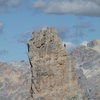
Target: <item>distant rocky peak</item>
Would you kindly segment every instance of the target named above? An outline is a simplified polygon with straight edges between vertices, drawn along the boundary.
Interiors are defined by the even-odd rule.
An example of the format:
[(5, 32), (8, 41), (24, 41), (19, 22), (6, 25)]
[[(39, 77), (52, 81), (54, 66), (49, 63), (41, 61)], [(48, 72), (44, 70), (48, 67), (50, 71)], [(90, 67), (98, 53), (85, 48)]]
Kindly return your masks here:
[(75, 68), (79, 84), (80, 84), (80, 86), (84, 91), (84, 92), (86, 95), (88, 99), (86, 100), (100, 100), (100, 84), (99, 86), (100, 82), (100, 39), (98, 40), (94, 40), (90, 42), (86, 45), (81, 45), (74, 49), (70, 54), (72, 56), (74, 68)]
[(93, 48), (91, 49), (95, 50), (100, 53), (100, 39), (96, 40), (94, 40), (88, 43), (87, 46), (88, 47)]
[(87, 46), (89, 47), (100, 46), (100, 39), (96, 40), (94, 40), (88, 43)]

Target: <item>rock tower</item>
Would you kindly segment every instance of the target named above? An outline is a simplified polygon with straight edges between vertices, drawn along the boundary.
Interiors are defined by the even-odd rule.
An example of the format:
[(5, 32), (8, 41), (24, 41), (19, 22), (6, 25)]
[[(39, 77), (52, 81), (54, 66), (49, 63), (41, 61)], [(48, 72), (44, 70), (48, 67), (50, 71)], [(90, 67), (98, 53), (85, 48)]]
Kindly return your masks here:
[(57, 30), (56, 29), (51, 27), (48, 27), (45, 29), (35, 31), (32, 33), (32, 37), (29, 41), (28, 43), (29, 61), (31, 65), (31, 71), (32, 75), (31, 80), (31, 87), (30, 92), (31, 96), (31, 100), (86, 100), (84, 96), (82, 96), (81, 91), (81, 90), (78, 85), (78, 81), (77, 80), (76, 75), (72, 66), (71, 60), (62, 43), (57, 34)]

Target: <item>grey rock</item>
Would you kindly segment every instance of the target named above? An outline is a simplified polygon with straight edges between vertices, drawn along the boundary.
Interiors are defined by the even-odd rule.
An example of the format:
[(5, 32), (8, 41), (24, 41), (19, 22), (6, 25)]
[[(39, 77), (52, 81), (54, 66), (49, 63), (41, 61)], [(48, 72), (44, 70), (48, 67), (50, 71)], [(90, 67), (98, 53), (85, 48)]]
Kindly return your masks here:
[[(29, 95), (30, 89), (31, 83), (30, 85), (31, 81), (30, 66), (27, 62), (12, 62), (8, 64), (9, 63), (0, 62), (0, 100), (27, 100), (27, 99)], [(26, 65), (26, 67), (23, 66)]]
[(73, 50), (70, 54), (71, 55), (73, 60), (73, 64), (77, 74), (77, 78), (79, 82), (80, 86), (84, 92), (86, 96), (88, 99), (89, 100), (100, 100), (98, 99), (100, 96), (100, 84), (99, 86), (100, 80), (100, 51), (99, 53), (100, 47), (100, 40), (95, 40), (90, 42), (86, 45), (88, 46), (80, 46)]

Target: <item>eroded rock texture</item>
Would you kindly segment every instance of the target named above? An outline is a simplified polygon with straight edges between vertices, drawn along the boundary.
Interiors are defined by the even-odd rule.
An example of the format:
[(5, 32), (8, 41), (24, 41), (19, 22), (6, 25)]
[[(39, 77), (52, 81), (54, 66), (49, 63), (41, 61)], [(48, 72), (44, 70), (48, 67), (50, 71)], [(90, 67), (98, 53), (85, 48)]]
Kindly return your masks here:
[(95, 40), (91, 41), (86, 45), (88, 46), (80, 46), (73, 50), (70, 55), (71, 55), (73, 59), (74, 67), (76, 70), (78, 78), (79, 83), (81, 88), (83, 89), (86, 96), (88, 100), (100, 100), (100, 38), (99, 40)]
[(9, 64), (2, 62), (0, 62), (0, 100), (27, 100), (29, 98), (30, 84), (31, 86), (30, 81), (31, 83), (30, 78), (31, 75), (29, 74), (31, 73), (29, 69), (30, 65), (28, 63), (24, 62), (13, 62)]
[(57, 35), (57, 33), (56, 29), (52, 28), (48, 28), (44, 30), (34, 31), (33, 34), (32, 38), (29, 40), (28, 45), (29, 59), (31, 66), (32, 77), (31, 82), (31, 99), (34, 100), (86, 100), (84, 96), (82, 97), (81, 91), (79, 87), (78, 88), (78, 84), (75, 73), (74, 74), (74, 69), (73, 69), (71, 64), (71, 60), (69, 56), (66, 52), (66, 51), (59, 38)]

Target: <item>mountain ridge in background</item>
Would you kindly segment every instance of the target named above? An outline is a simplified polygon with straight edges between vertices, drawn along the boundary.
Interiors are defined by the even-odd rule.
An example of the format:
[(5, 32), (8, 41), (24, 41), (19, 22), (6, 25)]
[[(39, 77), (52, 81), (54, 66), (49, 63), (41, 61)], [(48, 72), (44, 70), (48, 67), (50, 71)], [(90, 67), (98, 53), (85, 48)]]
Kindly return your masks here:
[[(83, 46), (81, 45), (74, 49), (68, 56), (70, 56), (72, 61), (71, 62), (71, 66), (75, 69), (73, 69), (76, 74), (76, 75), (74, 73), (70, 72), (67, 73), (70, 73), (72, 77), (73, 76), (77, 76), (72, 78), (78, 81), (79, 88), (82, 90), (83, 95), (87, 98), (80, 99), (79, 97), (79, 99), (75, 97), (69, 98), (65, 97), (64, 100), (100, 100), (100, 60), (100, 39), (96, 40), (94, 40), (89, 42), (86, 46)], [(8, 63), (4, 62), (0, 62), (0, 100), (29, 100), (31, 92), (33, 93), (34, 92), (30, 91), (32, 83), (32, 71), (35, 71), (31, 68), (30, 70), (31, 65), (29, 64), (30, 60), (28, 61), (12, 62)], [(51, 49), (55, 51), (55, 55), (59, 49), (61, 48), (58, 46), (62, 44), (57, 40), (53, 40), (52, 39), (48, 37), (46, 43), (47, 43), (46, 46), (42, 43), (44, 43), (45, 39), (44, 38), (42, 42), (40, 41), (36, 41), (40, 38), (43, 39), (41, 38), (45, 37), (44, 32), (45, 31), (47, 36), (49, 36), (51, 35), (47, 33), (52, 33), (55, 31), (51, 32), (50, 30), (43, 29), (45, 30), (39, 30), (37, 33), (40, 34), (39, 32), (42, 32), (41, 37), (40, 37), (34, 41), (32, 39), (32, 42), (36, 42), (36, 44), (37, 48), (41, 48), (42, 45), (44, 50), (45, 50), (45, 46), (46, 47), (54, 46)], [(38, 71), (40, 71), (44, 76), (42, 77), (47, 77), (47, 76), (49, 72), (49, 75), (53, 74), (52, 72), (56, 71), (53, 76), (57, 74), (59, 75), (59, 74), (62, 69), (57, 69), (55, 68), (55, 66), (53, 70), (51, 66), (52, 71), (44, 68), (43, 69), (41, 72), (39, 68)], [(63, 65), (62, 60), (65, 60), (63, 56), (61, 59), (62, 54), (57, 54), (56, 56), (50, 56), (49, 57), (51, 59), (55, 59), (58, 62), (53, 62), (54, 60), (49, 64), (55, 64), (55, 65), (59, 63), (60, 67), (61, 66)], [(41, 96), (39, 95), (38, 95), (36, 100), (48, 100), (43, 98), (46, 96), (39, 97)], [(52, 87), (47, 89), (50, 89), (51, 93), (56, 94), (56, 93), (57, 92), (53, 91)], [(73, 85), (70, 85), (70, 88), (74, 88), (73, 87), (74, 84), (76, 86), (72, 80), (73, 84)], [(44, 60), (47, 60), (48, 56), (46, 54), (47, 59), (44, 56)], [(58, 94), (63, 90), (61, 88), (57, 88), (60, 90), (61, 89)], [(58, 60), (56, 58), (57, 55), (60, 55)], [(59, 48), (53, 48), (57, 45)], [(46, 83), (50, 80), (48, 78)], [(41, 58), (43, 55), (44, 54), (41, 54)], [(36, 38), (38, 36), (35, 34)], [(58, 79), (60, 78), (55, 78), (59, 81)], [(31, 49), (34, 47), (31, 45), (32, 46)], [(52, 52), (50, 51), (46, 50), (49, 52)], [(61, 49), (64, 50), (65, 48)], [(34, 48), (33, 52), (35, 50)], [(38, 52), (38, 50), (35, 51)], [(56, 70), (57, 70), (59, 71), (57, 72)], [(44, 63), (39, 63), (42, 64)], [(45, 86), (44, 88), (46, 89)], [(49, 94), (50, 96), (50, 91)], [(50, 39), (51, 39), (50, 41), (49, 40)], [(48, 43), (50, 42), (50, 44)], [(41, 51), (40, 49), (39, 51)], [(35, 52), (34, 54), (36, 54)], [(37, 74), (39, 74), (38, 72)], [(64, 78), (66, 78), (65, 76)], [(63, 81), (65, 81), (64, 79)], [(33, 98), (32, 100), (34, 100)], [(65, 53), (66, 55), (66, 52)], [(46, 65), (45, 66), (46, 68)], [(61, 75), (62, 77), (62, 74)], [(44, 81), (45, 83), (45, 80)], [(48, 92), (47, 93), (48, 95)]]
[(99, 87), (100, 81), (100, 39), (96, 40), (94, 40), (89, 42), (87, 45), (88, 46), (80, 46), (74, 49), (70, 54), (72, 57), (74, 65), (74, 67), (76, 70), (77, 75), (79, 82), (79, 83), (81, 87), (85, 92), (86, 96), (87, 94), (88, 100), (100, 100), (100, 85)]
[(9, 64), (4, 62), (0, 62), (0, 100), (27, 100), (27, 99), (29, 95), (30, 81), (31, 77), (30, 66), (28, 62), (13, 62), (9, 63)]

